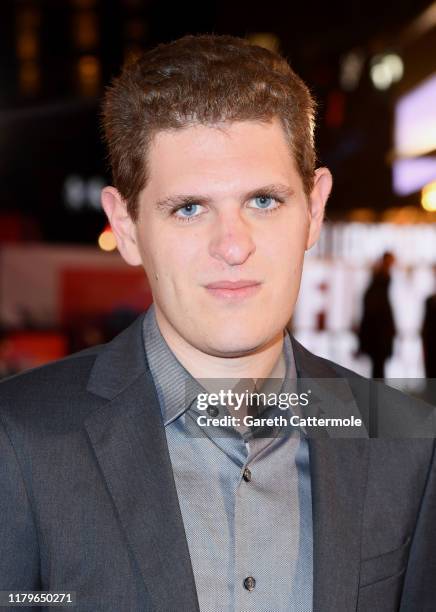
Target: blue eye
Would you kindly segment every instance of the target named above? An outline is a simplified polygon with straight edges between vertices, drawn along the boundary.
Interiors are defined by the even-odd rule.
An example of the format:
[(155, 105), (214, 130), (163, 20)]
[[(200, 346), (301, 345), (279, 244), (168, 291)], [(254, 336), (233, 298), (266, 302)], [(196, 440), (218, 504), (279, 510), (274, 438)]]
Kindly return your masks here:
[(195, 216), (196, 212), (198, 212), (199, 205), (194, 203), (190, 204), (187, 204), (176, 211), (176, 215), (177, 214), (182, 217), (190, 217)]
[(265, 209), (269, 208), (274, 201), (275, 201), (273, 197), (269, 196), (258, 196), (254, 198), (254, 200), (258, 208)]

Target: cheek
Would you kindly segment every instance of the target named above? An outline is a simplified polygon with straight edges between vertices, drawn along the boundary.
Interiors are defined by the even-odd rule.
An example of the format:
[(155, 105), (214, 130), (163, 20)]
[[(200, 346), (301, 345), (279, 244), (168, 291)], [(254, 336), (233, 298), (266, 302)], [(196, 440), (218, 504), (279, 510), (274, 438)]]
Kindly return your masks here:
[(298, 229), (295, 228), (288, 233), (281, 231), (276, 233), (273, 237), (263, 244), (262, 251), (269, 266), (271, 275), (285, 279), (293, 278), (300, 271), (304, 257), (305, 249), (305, 236), (303, 228)]
[(280, 237), (273, 245), (269, 244), (267, 254), (268, 268), (267, 272), (268, 284), (268, 291), (265, 298), (276, 313), (286, 313), (290, 318), (291, 313), (287, 311), (295, 302), (300, 284), (302, 266), (304, 259), (304, 245), (302, 239), (297, 237), (294, 232), (290, 232), (288, 237)]
[(179, 286), (186, 282), (188, 278), (193, 276), (198, 268), (201, 261), (201, 250), (195, 237), (186, 238), (177, 233), (165, 236), (161, 234), (159, 238), (149, 243), (145, 257), (153, 269), (158, 275), (161, 281), (175, 286)]

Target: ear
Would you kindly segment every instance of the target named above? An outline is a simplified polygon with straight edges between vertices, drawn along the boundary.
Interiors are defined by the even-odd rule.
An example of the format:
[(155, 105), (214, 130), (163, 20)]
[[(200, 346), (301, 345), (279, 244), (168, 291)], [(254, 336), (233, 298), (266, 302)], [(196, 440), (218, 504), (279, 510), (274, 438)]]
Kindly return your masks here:
[(124, 259), (129, 265), (136, 266), (141, 265), (142, 262), (136, 239), (136, 229), (135, 224), (128, 213), (126, 203), (118, 191), (113, 187), (109, 186), (102, 189), (101, 202), (115, 237), (118, 249)]
[(313, 188), (309, 197), (309, 211), (310, 219), (308, 236), (306, 246), (306, 250), (310, 249), (315, 244), (319, 237), (324, 216), (325, 207), (332, 188), (332, 176), (330, 172), (327, 168), (323, 167), (317, 169), (315, 172)]

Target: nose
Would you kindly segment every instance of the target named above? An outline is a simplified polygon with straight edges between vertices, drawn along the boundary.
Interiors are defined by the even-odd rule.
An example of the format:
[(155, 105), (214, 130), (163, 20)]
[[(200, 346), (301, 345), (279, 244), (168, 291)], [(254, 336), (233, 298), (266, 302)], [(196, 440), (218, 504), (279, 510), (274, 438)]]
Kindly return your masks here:
[(224, 211), (218, 216), (209, 245), (209, 252), (212, 257), (230, 266), (242, 265), (254, 252), (256, 247), (253, 238), (251, 229), (248, 222), (242, 216), (240, 211)]

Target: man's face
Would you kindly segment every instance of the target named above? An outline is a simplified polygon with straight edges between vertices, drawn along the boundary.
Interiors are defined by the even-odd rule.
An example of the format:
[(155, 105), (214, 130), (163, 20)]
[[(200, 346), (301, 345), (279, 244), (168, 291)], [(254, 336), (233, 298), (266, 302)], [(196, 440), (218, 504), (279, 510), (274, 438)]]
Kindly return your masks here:
[(270, 124), (247, 121), (225, 124), (219, 128), (200, 125), (175, 131), (159, 132), (153, 140), (149, 153), (149, 182), (139, 196), (139, 216), (133, 231), (134, 243), (151, 285), (159, 326), (167, 339), (183, 340), (204, 353), (225, 357), (247, 354), (263, 347), (278, 338), (291, 317), (298, 293), (305, 250), (316, 238), (317, 228), (310, 229), (313, 214), (280, 123), (274, 119)]

